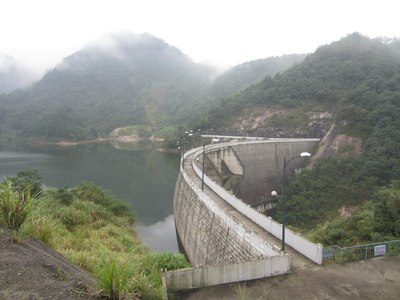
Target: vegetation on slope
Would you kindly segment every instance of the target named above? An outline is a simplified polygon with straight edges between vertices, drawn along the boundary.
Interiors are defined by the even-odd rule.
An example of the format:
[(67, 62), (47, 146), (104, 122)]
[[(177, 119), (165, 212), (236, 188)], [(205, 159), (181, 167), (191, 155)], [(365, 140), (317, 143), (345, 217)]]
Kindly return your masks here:
[[(31, 211), (24, 225), (25, 231), (40, 239), (65, 256), (74, 263), (95, 274), (99, 282), (99, 290), (115, 300), (127, 294), (133, 294), (144, 299), (162, 298), (161, 281), (161, 270), (186, 267), (188, 264), (183, 255), (174, 253), (162, 253), (151, 251), (144, 246), (137, 236), (133, 227), (134, 219), (128, 208), (119, 200), (90, 183), (84, 182), (74, 188), (67, 187), (60, 189), (53, 188), (43, 190), (41, 196), (31, 201)], [(4, 218), (0, 217), (0, 224), (4, 222)], [(36, 177), (33, 171), (29, 177)], [(2, 189), (7, 186), (3, 184)]]
[(273, 76), (278, 73), (283, 72), (292, 67), (296, 64), (301, 62), (305, 58), (306, 54), (293, 54), (291, 55), (285, 55), (278, 57), (270, 57), (268, 58), (255, 60), (240, 64), (230, 69), (218, 76), (212, 86), (211, 91), (212, 96), (218, 99), (230, 97), (253, 84), (260, 82), (265, 76)]

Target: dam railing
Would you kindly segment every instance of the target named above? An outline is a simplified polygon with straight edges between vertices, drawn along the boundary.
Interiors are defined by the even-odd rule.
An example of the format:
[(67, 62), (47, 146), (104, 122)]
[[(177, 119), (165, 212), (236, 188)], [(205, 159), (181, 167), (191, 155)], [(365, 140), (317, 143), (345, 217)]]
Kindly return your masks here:
[(390, 241), (386, 241), (368, 244), (359, 245), (346, 247), (332, 246), (324, 248), (323, 255), (324, 260), (333, 259), (340, 263), (344, 263), (348, 261), (360, 260), (372, 258), (380, 256), (400, 255), (400, 240), (392, 240)]

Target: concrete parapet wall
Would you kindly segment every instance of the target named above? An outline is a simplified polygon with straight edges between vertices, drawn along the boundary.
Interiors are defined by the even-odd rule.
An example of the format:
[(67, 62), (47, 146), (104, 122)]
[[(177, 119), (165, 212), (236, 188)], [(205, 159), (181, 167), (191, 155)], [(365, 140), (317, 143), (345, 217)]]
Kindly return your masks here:
[(169, 291), (196, 288), (221, 284), (251, 280), (289, 273), (290, 267), (289, 255), (281, 255), (261, 260), (246, 261), (233, 263), (184, 269), (173, 271), (168, 271), (164, 272), (165, 282)]

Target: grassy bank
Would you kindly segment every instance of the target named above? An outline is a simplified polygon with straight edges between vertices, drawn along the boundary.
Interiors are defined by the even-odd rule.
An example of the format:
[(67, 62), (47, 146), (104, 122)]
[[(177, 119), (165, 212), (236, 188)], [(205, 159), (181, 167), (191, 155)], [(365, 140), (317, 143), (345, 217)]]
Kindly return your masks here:
[(118, 299), (128, 294), (147, 299), (158, 299), (162, 297), (161, 280), (161, 269), (175, 269), (189, 266), (183, 255), (175, 253), (162, 253), (152, 251), (145, 247), (138, 237), (133, 227), (134, 219), (129, 209), (119, 200), (90, 183), (82, 183), (75, 188), (49, 189), (42, 191), (41, 196), (32, 200), (29, 216), (23, 227), (23, 231), (33, 235), (61, 253), (71, 261), (94, 274), (98, 279), (98, 290), (106, 294), (111, 298)]

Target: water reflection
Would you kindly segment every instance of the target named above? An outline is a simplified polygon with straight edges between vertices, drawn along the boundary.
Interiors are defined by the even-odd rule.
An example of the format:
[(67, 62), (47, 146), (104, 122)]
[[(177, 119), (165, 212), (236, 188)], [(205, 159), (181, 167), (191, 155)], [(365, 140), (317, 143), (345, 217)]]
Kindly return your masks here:
[[(176, 252), (178, 251), (178, 247), (176, 239), (175, 225), (173, 215), (171, 215), (161, 221), (156, 223), (149, 226), (145, 226), (141, 224), (137, 224), (136, 228), (140, 238), (144, 243), (147, 246), (155, 250), (164, 250)], [(162, 241), (162, 243), (159, 242)]]
[[(146, 143), (138, 143), (116, 148), (107, 143), (84, 145), (63, 148), (43, 145), (36, 147), (30, 145), (0, 144), (0, 180), (7, 176), (14, 176), (18, 171), (26, 169), (36, 169), (42, 177), (45, 185), (59, 187), (74, 186), (83, 181), (91, 181), (111, 192), (123, 200), (134, 209), (136, 223), (139, 228), (139, 234), (145, 241), (149, 240), (148, 246), (155, 249), (177, 251), (177, 245), (172, 215), (172, 201), (179, 164), (179, 155), (157, 151), (158, 145), (148, 142)], [(154, 233), (156, 238), (150, 237)], [(163, 230), (163, 234), (158, 233)]]

